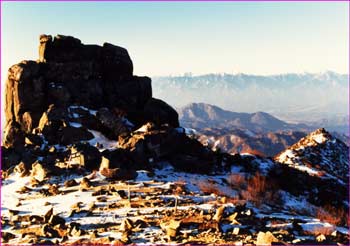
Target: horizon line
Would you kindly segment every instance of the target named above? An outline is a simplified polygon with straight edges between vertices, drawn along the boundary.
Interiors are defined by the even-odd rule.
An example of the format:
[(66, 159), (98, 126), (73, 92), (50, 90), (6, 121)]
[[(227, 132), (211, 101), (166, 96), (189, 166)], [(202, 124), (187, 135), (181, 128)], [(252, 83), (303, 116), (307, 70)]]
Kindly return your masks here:
[(151, 77), (186, 77), (184, 76), (191, 77), (197, 77), (211, 75), (239, 75), (260, 76), (265, 76), (263, 77), (271, 76), (292, 75), (310, 75), (327, 74), (332, 73), (338, 75), (345, 76), (349, 76), (349, 73), (335, 72), (337, 71), (329, 70), (323, 70), (325, 71), (317, 72), (309, 72), (305, 71), (301, 72), (291, 72), (279, 73), (259, 74), (255, 73), (237, 72), (211, 72), (203, 73), (185, 72), (176, 74), (158, 75), (148, 75)]

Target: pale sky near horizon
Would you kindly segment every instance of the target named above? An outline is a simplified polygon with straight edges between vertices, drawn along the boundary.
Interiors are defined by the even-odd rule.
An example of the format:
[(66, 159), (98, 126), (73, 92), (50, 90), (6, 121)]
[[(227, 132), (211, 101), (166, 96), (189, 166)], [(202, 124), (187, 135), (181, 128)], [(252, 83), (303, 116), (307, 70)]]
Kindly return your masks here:
[(60, 34), (76, 36), (84, 43), (101, 44), (106, 41), (127, 48), (134, 63), (135, 74), (152, 76), (161, 75), (176, 75), (190, 72), (194, 74), (219, 73), (233, 73), (238, 72), (254, 74), (274, 74), (296, 72), (321, 72), (329, 70), (341, 73), (348, 73), (349, 63), (349, 15), (347, 2), (175, 2), (45, 2), (2, 2), (2, 31), (1, 36), (2, 74), (6, 73), (9, 66), (24, 59), (38, 59), (38, 36), (43, 33), (55, 35)]

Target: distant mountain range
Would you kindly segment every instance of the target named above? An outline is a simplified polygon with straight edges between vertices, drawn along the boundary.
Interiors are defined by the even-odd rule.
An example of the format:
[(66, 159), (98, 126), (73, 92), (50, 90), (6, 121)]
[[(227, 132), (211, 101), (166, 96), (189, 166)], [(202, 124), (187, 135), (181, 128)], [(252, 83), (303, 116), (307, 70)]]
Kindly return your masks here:
[(192, 102), (202, 102), (214, 105), (236, 112), (257, 112), (261, 111), (269, 113), (286, 121), (302, 123), (306, 123), (324, 121), (335, 121), (339, 122), (338, 127), (345, 129), (343, 119), (348, 119), (348, 98), (349, 84), (348, 75), (336, 73), (330, 71), (316, 74), (309, 73), (295, 74), (295, 73), (276, 75), (262, 76), (243, 74), (210, 74), (198, 76), (192, 76), (188, 74), (181, 76), (176, 76), (156, 77), (152, 78), (154, 91), (154, 96), (164, 99), (172, 105), (178, 107), (182, 107)]
[(191, 103), (184, 107), (178, 109), (179, 117), (181, 124), (186, 127), (198, 129), (199, 128), (236, 128), (247, 129), (253, 131), (269, 131), (292, 130), (299, 130), (303, 129), (308, 130), (311, 128), (304, 124), (291, 124), (278, 119), (270, 114), (264, 112), (248, 113), (239, 113), (225, 110), (213, 105), (202, 103)]
[[(215, 150), (219, 150), (231, 153), (252, 153), (267, 156), (273, 156), (277, 154), (295, 143), (310, 132), (315, 130), (321, 126), (317, 125), (294, 124), (283, 121), (265, 112), (247, 113), (239, 113), (225, 110), (213, 105), (202, 103), (191, 103), (177, 110), (179, 114), (179, 119), (182, 126), (190, 128), (196, 129), (198, 139), (202, 144), (206, 145)], [(332, 132), (333, 135), (349, 145), (349, 137), (339, 132)], [(319, 122), (321, 124), (327, 122)]]

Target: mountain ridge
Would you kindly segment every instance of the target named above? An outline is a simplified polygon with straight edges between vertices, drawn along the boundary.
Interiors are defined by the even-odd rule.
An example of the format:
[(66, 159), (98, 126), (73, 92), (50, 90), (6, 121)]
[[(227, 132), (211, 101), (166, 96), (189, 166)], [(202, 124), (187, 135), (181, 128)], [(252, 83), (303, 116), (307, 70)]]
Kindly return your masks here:
[(177, 108), (179, 119), (183, 126), (191, 128), (221, 127), (226, 128), (230, 127), (243, 128), (255, 131), (267, 130), (271, 131), (297, 129), (303, 128), (308, 129), (309, 127), (303, 124), (293, 124), (285, 122), (265, 112), (246, 113), (242, 113), (226, 110), (214, 105), (203, 103), (191, 103), (181, 108)]

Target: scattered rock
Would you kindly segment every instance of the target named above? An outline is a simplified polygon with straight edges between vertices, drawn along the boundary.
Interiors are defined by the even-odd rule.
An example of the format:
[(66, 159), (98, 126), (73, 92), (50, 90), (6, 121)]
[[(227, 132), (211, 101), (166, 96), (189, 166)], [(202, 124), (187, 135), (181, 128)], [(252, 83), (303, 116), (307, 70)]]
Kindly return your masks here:
[(174, 220), (170, 220), (170, 221), (161, 222), (160, 225), (161, 228), (166, 234), (168, 236), (171, 238), (172, 238), (176, 237), (179, 231), (180, 226), (181, 222), (181, 221)]
[(220, 222), (223, 216), (224, 210), (225, 210), (225, 206), (223, 206), (219, 207), (216, 211), (215, 216), (214, 214), (213, 220), (218, 221), (216, 222)]
[(70, 179), (72, 180), (68, 180), (64, 182), (64, 187), (66, 188), (75, 186), (79, 185), (76, 181), (75, 179)]
[(40, 182), (41, 182), (48, 178), (47, 177), (50, 171), (48, 169), (44, 168), (42, 164), (38, 162), (35, 162), (32, 166), (31, 176), (33, 177)]
[(2, 232), (1, 234), (2, 238), (2, 242), (5, 243), (9, 242), (10, 240), (15, 238), (17, 237), (13, 234), (8, 232)]
[(19, 164), (15, 166), (14, 171), (20, 174), (21, 178), (22, 177), (26, 176), (30, 174), (28, 164), (27, 166), (24, 162), (20, 162)]
[(117, 168), (111, 169), (103, 168), (100, 172), (102, 175), (109, 179), (116, 180), (131, 180), (136, 178), (138, 174), (137, 174), (136, 170), (130, 169), (125, 169)]
[(90, 181), (90, 180), (85, 177), (81, 180), (80, 185), (80, 189), (85, 190), (87, 190), (91, 188), (92, 186), (91, 182)]

